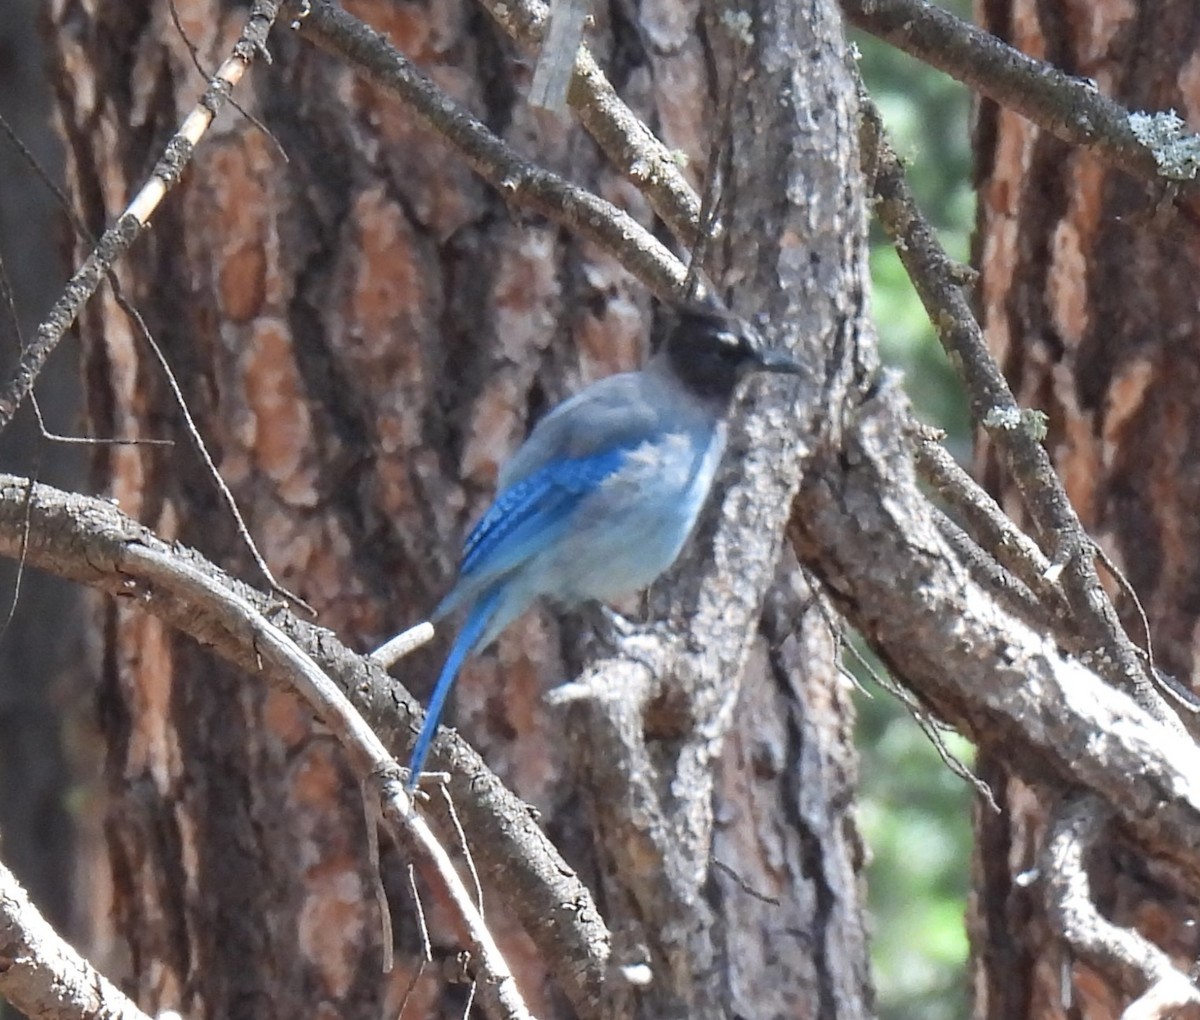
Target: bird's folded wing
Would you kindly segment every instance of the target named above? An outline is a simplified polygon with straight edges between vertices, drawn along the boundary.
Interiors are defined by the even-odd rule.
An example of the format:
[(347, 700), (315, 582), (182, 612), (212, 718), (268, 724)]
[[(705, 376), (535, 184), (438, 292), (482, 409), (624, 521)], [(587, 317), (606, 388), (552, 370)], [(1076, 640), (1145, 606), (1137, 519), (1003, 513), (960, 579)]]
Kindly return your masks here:
[(581, 502), (601, 483), (620, 468), (629, 453), (628, 447), (614, 447), (588, 456), (553, 461), (502, 491), (466, 540), (457, 584), (435, 611), (435, 618), (442, 617), (527, 560), (541, 548), (555, 540)]

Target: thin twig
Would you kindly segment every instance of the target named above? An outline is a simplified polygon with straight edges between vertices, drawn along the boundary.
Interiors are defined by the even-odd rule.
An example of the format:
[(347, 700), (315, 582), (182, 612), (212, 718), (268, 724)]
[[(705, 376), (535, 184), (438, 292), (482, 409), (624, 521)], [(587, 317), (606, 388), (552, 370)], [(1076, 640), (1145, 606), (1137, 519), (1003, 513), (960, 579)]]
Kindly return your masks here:
[(223, 63), (198, 103), (168, 143), (149, 180), (104, 235), (70, 281), (44, 321), (39, 326), (32, 342), (25, 348), (7, 385), (0, 392), (0, 432), (5, 429), (31, 390), (45, 362), (116, 261), (135, 241), (164, 196), (179, 178), (193, 150), (257, 54), (266, 55), (265, 41), (280, 7), (279, 0), (254, 0), (247, 21), (230, 57)]
[[(946, 743), (937, 720), (909, 689), (896, 682), (888, 672), (880, 673), (847, 636), (844, 627), (839, 624), (832, 609), (823, 598), (818, 598), (817, 604), (824, 621), (832, 636), (836, 647), (848, 651), (851, 656), (879, 687), (897, 699), (933, 747), (944, 765), (956, 776), (974, 788), (976, 792), (997, 814), (1000, 810), (990, 786), (952, 752)], [(839, 660), (838, 667), (859, 689), (867, 693), (860, 681)], [(809, 585), (814, 590), (818, 590), (818, 583), (814, 579)]]
[(780, 899), (761, 892), (754, 888), (744, 877), (728, 864), (714, 856), (709, 856), (709, 863), (717, 870), (729, 876), (742, 892), (761, 903), (779, 908), (782, 904)]
[(444, 799), (446, 810), (456, 834), (457, 839), (471, 878), (475, 893), (476, 901), (481, 917), (484, 913), (484, 903), (482, 886), (466, 835), (450, 794), (445, 785), (441, 785), (440, 789)]
[(360, 793), (363, 804), (368, 866), (372, 874), (372, 884), (381, 924), (382, 973), (387, 974), (392, 971), (394, 964), (394, 943), (392, 917), (381, 870), (378, 831), (380, 821), (377, 802), (372, 795), (372, 791), (360, 781)]
[(3, 621), (0, 625), (0, 640), (6, 635), (14, 619), (19, 602), (25, 570), (31, 519), (33, 489), (38, 475), (41, 451), (39, 446), (35, 451), (35, 470), (31, 472), (28, 485), (24, 517), (21, 533), (12, 593), (8, 603), (8, 608)]
[[(30, 391), (29, 398), (41, 437), (45, 440), (62, 444), (74, 444), (94, 446), (138, 445), (155, 446), (174, 446), (173, 441), (168, 439), (132, 438), (105, 438), (59, 435), (48, 428), (34, 389)], [(0, 297), (16, 338), (18, 350), (22, 352), (26, 346), (16, 306), (15, 296), (5, 261), (0, 254)], [(11, 127), (0, 117), (0, 124), (25, 160), (32, 160), (39, 179), (46, 180), (47, 176), (31, 153), (12, 132)], [(53, 193), (65, 202), (67, 197), (52, 186)], [(116, 278), (110, 273), (110, 281)], [(72, 217), (74, 223), (78, 219)]]
[(456, 148), (469, 165), (512, 205), (541, 213), (601, 247), (662, 299), (680, 299), (686, 270), (677, 258), (633, 218), (600, 197), (524, 159), (461, 105), (456, 103), (381, 35), (328, 0), (314, 0), (309, 16), (302, 22), (300, 35), (345, 58), (355, 70), (402, 100), (425, 125)]
[(1093, 542), (1093, 552), (1110, 575), (1130, 601), (1139, 619), (1145, 643), (1145, 656), (1148, 667), (1153, 675), (1155, 668), (1151, 630), (1147, 614), (1138, 594), (1124, 573), (1099, 542)]
[(413, 865), (410, 863), (405, 869), (413, 902), (422, 948), (422, 954), (420, 963), (410, 980), (401, 999), (397, 1015), (398, 1020), (402, 1019), (408, 1003), (428, 963), (432, 962), (432, 948), (427, 924)]
[(157, 361), (184, 421), (185, 428), (205, 466), (208, 475), (213, 481), (234, 522), (238, 534), (272, 591), (315, 618), (316, 612), (305, 600), (282, 585), (275, 577), (255, 543), (234, 496), (221, 475), (203, 439), (168, 360), (138, 311), (125, 297), (114, 273), (111, 282), (117, 303), (134, 325), (141, 338), (149, 347)]
[(730, 75), (729, 83), (721, 102), (717, 129), (712, 133), (707, 170), (699, 217), (700, 228), (690, 254), (685, 283), (685, 294), (688, 300), (695, 300), (699, 295), (699, 284), (706, 265), (709, 249), (719, 230), (720, 219), (719, 212), (722, 193), (732, 155), (732, 112), (739, 75)]
[(942, 733), (942, 728), (949, 728), (923, 711), (915, 711), (913, 715), (914, 720), (931, 744), (948, 770), (964, 782), (973, 787), (979, 797), (986, 802), (996, 815), (1001, 814), (1001, 809), (989, 784), (979, 776), (948, 747)]

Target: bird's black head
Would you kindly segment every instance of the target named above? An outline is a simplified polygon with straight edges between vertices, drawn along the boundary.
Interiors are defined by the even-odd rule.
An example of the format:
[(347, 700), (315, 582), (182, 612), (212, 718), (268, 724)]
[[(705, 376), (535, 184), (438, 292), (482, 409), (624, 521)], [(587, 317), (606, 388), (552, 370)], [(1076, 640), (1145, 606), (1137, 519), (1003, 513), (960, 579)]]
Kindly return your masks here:
[(672, 372), (687, 388), (700, 397), (725, 401), (731, 399), (739, 380), (751, 371), (768, 371), (797, 374), (803, 370), (785, 351), (768, 348), (759, 333), (745, 320), (726, 309), (707, 305), (689, 304), (676, 309), (676, 320), (667, 335), (663, 351)]

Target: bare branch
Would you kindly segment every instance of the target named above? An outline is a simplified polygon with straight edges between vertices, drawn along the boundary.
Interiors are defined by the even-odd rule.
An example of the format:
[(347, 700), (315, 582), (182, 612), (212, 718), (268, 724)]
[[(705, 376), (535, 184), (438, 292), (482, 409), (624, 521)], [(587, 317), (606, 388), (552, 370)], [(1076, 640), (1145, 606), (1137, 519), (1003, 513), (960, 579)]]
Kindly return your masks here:
[[(988, 33), (923, 0), (841, 0), (842, 8), (851, 22), (943, 71), (1071, 144), (1083, 147), (1115, 166), (1145, 180), (1177, 183), (1179, 199), (1195, 214), (1200, 214), (1200, 187), (1194, 155), (1190, 172), (1183, 163), (1173, 170), (1162, 142), (1180, 143), (1184, 138), (1156, 138), (1152, 127), (1160, 121), (1133, 113), (1099, 92), (1094, 82), (1076, 78), (1024, 54)], [(1191, 135), (1193, 154), (1199, 141)]]
[(213, 574), (167, 551), (131, 541), (123, 552), (121, 570), (141, 583), (167, 593), (219, 622), (275, 667), (304, 698), (339, 740), (360, 782), (370, 787), (381, 804), (383, 820), (394, 840), (414, 857), (427, 875), (435, 878), (453, 907), (471, 950), (469, 965), (477, 981), (489, 1016), (523, 1020), (530, 1017), (508, 966), (448, 854), (421, 815), (414, 810), (401, 778), (401, 770), (382, 742), (345, 695), (298, 644), (261, 614), (252, 602), (219, 581)]
[(118, 258), (132, 245), (169, 189), (177, 182), (193, 150), (257, 54), (265, 54), (266, 37), (278, 13), (280, 0), (254, 0), (247, 21), (230, 57), (222, 65), (198, 103), (168, 143), (151, 176), (113, 226), (106, 231), (90, 255), (68, 283), (46, 319), (39, 326), (32, 342), (23, 350), (11, 380), (0, 393), (0, 432), (9, 424), (23, 400), (29, 394), (45, 362)]
[[(230, 619), (223, 608), (193, 601), (167, 584), (148, 584), (138, 578), (145, 569), (129, 550), (144, 549), (178, 560), (249, 605), (260, 618), (270, 613), (274, 626), (299, 646), (352, 700), (377, 734), (400, 754), (407, 755), (419, 728), (420, 708), (407, 692), (368, 658), (349, 652), (330, 632), (297, 619), (265, 595), (232, 578), (189, 549), (161, 542), (153, 533), (122, 514), (112, 504), (0, 474), (0, 556), (19, 556), (28, 519), (27, 557), (29, 564), (119, 597), (136, 596), (138, 604), (254, 676), (290, 685), (291, 675), (255, 645), (253, 628), (235, 613)], [(505, 790), (476, 754), (452, 733), (443, 733), (438, 738), (439, 753), (454, 767), (449, 789), (471, 838), (482, 881), (518, 919), (562, 982), (562, 987), (580, 1015), (594, 1015), (608, 966), (610, 938), (590, 893), (546, 837), (523, 804)]]
[(1107, 798), (1126, 830), (1200, 881), (1200, 748), (1176, 727), (1149, 714), (1080, 659), (1063, 650), (1053, 637), (1030, 625), (1000, 602), (949, 551), (928, 501), (915, 482), (904, 424), (910, 414), (900, 392), (889, 385), (850, 411), (856, 424), (838, 446), (819, 451), (808, 462), (787, 530), (801, 560), (818, 577), (841, 613), (865, 636), (890, 669), (941, 719), (951, 724), (984, 751), (1000, 755), (1028, 780), (1090, 788)]
[(1061, 588), (1048, 578), (1050, 564), (1036, 544), (1017, 527), (989, 494), (978, 485), (933, 436), (921, 430), (917, 436), (916, 465), (919, 472), (948, 504), (961, 514), (976, 541), (1002, 565), (1029, 588), (1053, 615), (1065, 616), (1068, 607)]
[(348, 61), (352, 68), (405, 102), (424, 123), (458, 150), (468, 164), (512, 205), (543, 214), (603, 248), (660, 297), (669, 301), (681, 297), (686, 273), (681, 262), (631, 216), (601, 198), (524, 159), (468, 111), (453, 101), (384, 37), (328, 0), (314, 0), (309, 16), (301, 22), (301, 34)]
[[(567, 97), (580, 122), (597, 143), (615, 168), (645, 194), (652, 208), (680, 241), (689, 247), (696, 245), (700, 220), (700, 200), (683, 174), (675, 154), (655, 136), (621, 99), (586, 47), (577, 56), (572, 84)], [(547, 6), (540, 0), (479, 0), (482, 5), (509, 36), (532, 50), (540, 41), (547, 16)]]
[(1064, 591), (1087, 656), (1110, 683), (1129, 691), (1143, 708), (1182, 733), (1182, 724), (1158, 693), (1098, 577), (1093, 560), (1093, 543), (1083, 528), (1041, 442), (1035, 412), (1023, 412), (990, 353), (951, 261), (913, 199), (901, 164), (886, 139), (880, 116), (869, 96), (860, 90), (860, 137), (862, 165), (877, 198), (876, 211), (966, 389), (975, 423), (988, 433), (1002, 453), (1055, 566), (1061, 566)]
[(0, 863), (0, 994), (32, 1020), (132, 1020), (151, 1020), (136, 1005), (58, 935), (32, 904), (25, 891), (6, 867)]
[(1046, 606), (1039, 600), (1023, 581), (1009, 572), (954, 521), (935, 508), (932, 512), (939, 530), (950, 548), (959, 559), (972, 573), (979, 582), (1007, 600), (1013, 608), (1032, 624), (1044, 624), (1048, 621), (1050, 614)]
[(1104, 800), (1092, 793), (1068, 795), (1051, 817), (1039, 868), (1044, 876), (1048, 918), (1057, 925), (1074, 954), (1107, 973), (1115, 971), (1118, 981), (1127, 985), (1136, 982), (1146, 989), (1122, 1014), (1123, 1020), (1156, 1020), (1170, 1016), (1186, 1005), (1200, 1005), (1200, 990), (1173, 963), (1169, 956), (1134, 930), (1117, 926), (1102, 916), (1093, 903), (1086, 861), (1112, 817)]

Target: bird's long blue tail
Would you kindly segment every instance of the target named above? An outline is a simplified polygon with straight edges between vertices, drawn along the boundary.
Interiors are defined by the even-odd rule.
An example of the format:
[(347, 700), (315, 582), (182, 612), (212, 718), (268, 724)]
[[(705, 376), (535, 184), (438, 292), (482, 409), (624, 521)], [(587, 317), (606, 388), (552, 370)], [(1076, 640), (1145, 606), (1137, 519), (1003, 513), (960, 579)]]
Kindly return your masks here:
[(497, 609), (505, 584), (500, 582), (483, 592), (474, 603), (458, 633), (437, 681), (430, 699), (423, 724), (414, 747), (409, 766), (409, 777), (406, 784), (409, 791), (414, 789), (418, 781), (448, 695), (463, 664), (487, 629)]

